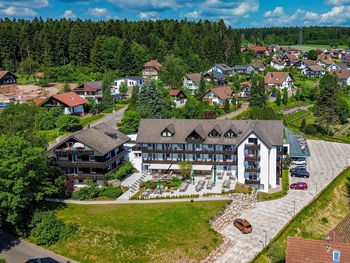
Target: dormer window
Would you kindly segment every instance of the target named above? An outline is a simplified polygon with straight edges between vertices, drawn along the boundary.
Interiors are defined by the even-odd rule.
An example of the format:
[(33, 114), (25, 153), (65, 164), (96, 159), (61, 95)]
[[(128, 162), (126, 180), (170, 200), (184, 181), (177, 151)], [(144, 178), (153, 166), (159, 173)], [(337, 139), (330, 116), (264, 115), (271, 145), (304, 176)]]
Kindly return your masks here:
[(172, 137), (173, 135), (171, 132), (166, 129), (161, 133), (162, 138), (163, 137)]
[(234, 132), (230, 129), (225, 133), (224, 137), (229, 138), (235, 138), (237, 136), (235, 132)]
[(220, 137), (220, 136), (219, 132), (214, 129), (207, 135), (211, 138), (216, 138)]

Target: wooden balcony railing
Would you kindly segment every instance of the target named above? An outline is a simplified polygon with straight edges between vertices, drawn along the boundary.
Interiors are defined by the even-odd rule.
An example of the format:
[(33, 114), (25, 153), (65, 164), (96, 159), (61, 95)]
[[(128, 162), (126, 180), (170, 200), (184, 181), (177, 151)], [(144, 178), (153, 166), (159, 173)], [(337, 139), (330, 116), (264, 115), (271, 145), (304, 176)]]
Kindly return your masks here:
[(67, 176), (74, 179), (82, 180), (86, 179), (97, 180), (107, 180), (106, 176), (103, 174), (84, 173), (81, 173), (77, 174), (66, 174), (66, 176)]
[(54, 152), (57, 154), (69, 154), (86, 155), (93, 155), (94, 153), (94, 151), (93, 150), (89, 150), (79, 149), (74, 150), (70, 148), (66, 149), (56, 149)]
[(260, 155), (245, 155), (245, 160), (260, 161)]
[(142, 151), (144, 153), (163, 153), (172, 154), (170, 153), (179, 154), (177, 153), (184, 154), (221, 154), (232, 155), (236, 152), (232, 149), (233, 150), (219, 150), (221, 151), (215, 150), (204, 149), (200, 150), (176, 149), (153, 149), (143, 148)]
[(245, 144), (245, 149), (250, 150), (255, 150), (260, 149), (260, 144)]
[[(236, 161), (189, 161), (193, 164), (202, 165), (236, 165)], [(143, 163), (150, 164), (154, 163), (165, 164), (177, 164), (182, 161), (180, 160), (157, 160), (147, 159), (143, 159)]]
[(245, 172), (250, 173), (260, 173), (260, 167), (245, 167)]
[(108, 167), (108, 165), (112, 164), (114, 162), (119, 159), (127, 153), (125, 152), (127, 151), (123, 150), (116, 155), (110, 159), (104, 162), (90, 161), (74, 161), (76, 162), (70, 161), (60, 161), (58, 160), (54, 161), (54, 165), (55, 164), (59, 167), (65, 167), (88, 168), (100, 168), (104, 169)]
[(260, 179), (245, 179), (245, 184), (254, 185), (260, 185)]

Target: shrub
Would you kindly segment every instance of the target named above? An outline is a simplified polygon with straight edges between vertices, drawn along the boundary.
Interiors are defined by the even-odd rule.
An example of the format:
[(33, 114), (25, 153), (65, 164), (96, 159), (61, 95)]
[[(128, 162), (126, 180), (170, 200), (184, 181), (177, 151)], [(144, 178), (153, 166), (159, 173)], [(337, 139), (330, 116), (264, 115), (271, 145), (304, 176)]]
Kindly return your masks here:
[(127, 176), (128, 175), (134, 172), (137, 169), (135, 169), (130, 161), (128, 161), (120, 167), (115, 172), (108, 174), (108, 179), (116, 179), (121, 180)]
[(35, 243), (39, 245), (52, 245), (59, 240), (60, 233), (64, 231), (65, 225), (63, 220), (57, 218), (53, 211), (47, 211), (43, 212), (41, 211), (35, 213), (32, 220), (30, 225), (31, 231), (31, 236)]
[(102, 187), (99, 192), (99, 197), (106, 197), (115, 199), (122, 195), (123, 191), (121, 187), (117, 187), (110, 186), (106, 187)]
[(80, 190), (73, 193), (72, 197), (73, 199), (84, 200), (89, 199), (93, 199), (99, 196), (99, 189), (98, 184), (94, 182), (91, 180), (87, 180), (86, 182), (86, 186), (81, 188)]
[(317, 132), (317, 131), (314, 125), (310, 124), (309, 124), (305, 126), (305, 128), (304, 132), (307, 134), (311, 135), (315, 135)]
[(63, 112), (60, 108), (56, 107), (49, 110), (41, 110), (36, 114), (35, 119), (35, 125), (37, 129), (44, 130), (50, 130), (56, 128), (56, 123), (58, 119), (62, 116)]
[(56, 125), (59, 129), (59, 130), (64, 132), (69, 131), (71, 132), (79, 130), (82, 127), (81, 122), (79, 117), (70, 115), (62, 115), (57, 121)]
[(278, 243), (273, 243), (269, 248), (268, 252), (268, 256), (272, 259), (272, 262), (284, 262), (285, 256), (285, 249), (284, 249), (282, 244)]

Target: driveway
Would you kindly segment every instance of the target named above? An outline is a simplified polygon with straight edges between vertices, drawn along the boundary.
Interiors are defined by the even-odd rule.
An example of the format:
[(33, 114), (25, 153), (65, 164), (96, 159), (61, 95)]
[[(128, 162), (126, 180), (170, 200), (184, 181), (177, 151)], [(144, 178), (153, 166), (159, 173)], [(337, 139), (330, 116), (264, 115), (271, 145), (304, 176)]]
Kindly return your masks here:
[(6, 259), (10, 263), (62, 263), (75, 262), (64, 257), (34, 245), (26, 241), (17, 238), (1, 230), (0, 231), (0, 258)]
[(221, 116), (216, 119), (231, 119), (235, 117), (241, 113), (249, 108), (249, 102), (244, 102), (242, 103), (240, 108), (232, 112)]
[(247, 210), (242, 213), (241, 217), (248, 219), (253, 227), (253, 233), (248, 235), (242, 235), (232, 224), (225, 227), (221, 232), (224, 236), (234, 241), (235, 245), (229, 249), (226, 253), (217, 260), (217, 262), (224, 263), (241, 262), (239, 263), (251, 262), (258, 253), (262, 250), (265, 243), (266, 236), (266, 244), (291, 220), (294, 214), (298, 212), (310, 202), (312, 201), (315, 196), (319, 192), (332, 181), (333, 177), (341, 172), (350, 162), (350, 144), (344, 144), (320, 141), (308, 141), (311, 156), (308, 163), (308, 170), (310, 173), (310, 179), (291, 178), (290, 182), (303, 181), (308, 182), (309, 190), (305, 191), (290, 190), (288, 194), (283, 198), (271, 201), (257, 203), (253, 209)]

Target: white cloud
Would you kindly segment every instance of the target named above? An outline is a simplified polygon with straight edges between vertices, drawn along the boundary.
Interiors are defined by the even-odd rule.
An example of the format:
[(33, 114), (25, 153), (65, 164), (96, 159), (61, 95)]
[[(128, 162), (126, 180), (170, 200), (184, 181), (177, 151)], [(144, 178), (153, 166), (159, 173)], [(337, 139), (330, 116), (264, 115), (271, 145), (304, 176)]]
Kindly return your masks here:
[(33, 9), (26, 7), (22, 7), (10, 6), (4, 9), (0, 9), (0, 14), (8, 16), (36, 16), (37, 14)]
[(196, 19), (200, 18), (201, 14), (201, 12), (199, 11), (194, 10), (196, 11), (189, 12), (182, 15), (184, 17), (189, 18)]
[(108, 0), (108, 2), (109, 2), (119, 7), (120, 8), (124, 9), (151, 10), (173, 9), (180, 7), (186, 3), (186, 1), (180, 0), (127, 0), (129, 1), (121, 0)]
[(279, 6), (280, 7), (276, 7), (274, 10), (270, 10), (264, 13), (264, 16), (267, 17), (279, 17), (285, 15), (284, 10), (284, 8)]
[(249, 13), (258, 11), (259, 9), (259, 2), (255, 1), (244, 1), (246, 2), (241, 2), (237, 7), (232, 10), (232, 14), (238, 16), (245, 16)]
[(158, 18), (158, 13), (154, 11), (149, 11), (151, 12), (140, 12), (138, 16), (140, 19), (147, 20), (154, 20)]
[(350, 0), (328, 0), (327, 3), (329, 4), (338, 6), (339, 5), (350, 4)]
[(89, 8), (88, 13), (93, 16), (99, 17), (107, 15), (108, 11), (106, 8)]
[(65, 10), (62, 17), (68, 19), (72, 19), (76, 18), (76, 16), (72, 10)]
[(48, 0), (0, 0), (0, 5), (3, 6), (8, 6), (8, 5), (12, 6), (23, 7), (34, 8), (38, 8), (47, 7), (49, 4)]

